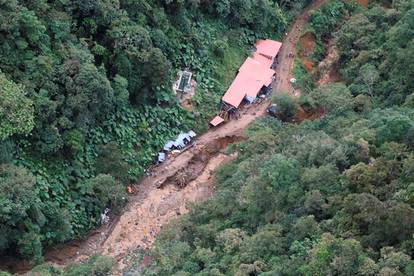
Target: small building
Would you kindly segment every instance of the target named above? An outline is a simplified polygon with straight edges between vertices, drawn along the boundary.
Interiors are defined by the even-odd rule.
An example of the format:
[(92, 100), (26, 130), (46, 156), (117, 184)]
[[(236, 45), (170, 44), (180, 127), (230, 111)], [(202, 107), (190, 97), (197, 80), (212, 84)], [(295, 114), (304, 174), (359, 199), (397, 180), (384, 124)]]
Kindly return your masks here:
[(164, 145), (163, 150), (165, 151), (169, 151), (173, 149), (174, 145), (174, 141), (169, 141)]
[(256, 98), (271, 85), (275, 75), (275, 71), (264, 65), (260, 62), (252, 58), (248, 57), (241, 67), (240, 66), (239, 72), (227, 91), (222, 98), (223, 105), (229, 105), (237, 109), (244, 99), (249, 104), (253, 103)]
[(177, 139), (177, 140), (182, 141), (183, 141), (184, 144), (188, 144), (191, 140), (191, 138), (189, 134), (187, 133), (180, 133)]
[(214, 127), (215, 127), (223, 123), (224, 121), (224, 119), (222, 117), (218, 116), (215, 117), (211, 120), (209, 124)]
[(157, 162), (158, 164), (163, 162), (167, 159), (167, 155), (169, 152), (173, 154), (182, 152), (180, 150), (186, 147), (186, 145), (190, 143), (192, 139), (196, 137), (197, 136), (195, 132), (191, 130), (190, 131), (185, 133), (183, 132), (180, 133), (175, 140), (173, 140), (167, 141), (163, 148), (163, 151), (158, 153)]
[(239, 70), (239, 75), (243, 73), (245, 78), (250, 78), (263, 82), (263, 84), (267, 86), (271, 84), (272, 80), (272, 78), (275, 74), (275, 71), (265, 64), (259, 61), (252, 58), (248, 57), (242, 65)]
[(247, 74), (242, 73), (237, 75), (236, 79), (234, 80), (225, 94), (222, 99), (222, 102), (237, 109), (244, 99), (245, 100), (250, 103), (252, 103), (256, 97), (256, 96), (262, 88), (264, 84), (261, 79), (256, 79), (252, 78)]
[(267, 39), (265, 40), (258, 40), (255, 47), (256, 51), (255, 52), (270, 59), (274, 59), (277, 58), (279, 52), (282, 45), (282, 43), (274, 40)]
[[(282, 44), (281, 42), (276, 41), (268, 39), (264, 40), (258, 40), (255, 47), (255, 51), (253, 55), (255, 59), (267, 64), (270, 63), (270, 66), (273, 70), (276, 66), (276, 63), (279, 51), (280, 51)], [(261, 57), (264, 57), (268, 60), (265, 60)]]
[(189, 132), (185, 133), (180, 133), (175, 140), (173, 140), (167, 141), (163, 148), (163, 151), (167, 152), (171, 151), (175, 149), (181, 149), (185, 147), (187, 145), (186, 144), (190, 143), (193, 138), (196, 137), (196, 133), (194, 131), (190, 130)]
[[(270, 92), (276, 73), (274, 69), (276, 60), (281, 47), (283, 43), (273, 40), (267, 39), (265, 40), (258, 40), (251, 57), (248, 57), (239, 69), (236, 77), (222, 98), (222, 109), (226, 114), (225, 116), (233, 114), (237, 112), (237, 108), (244, 102), (250, 104), (254, 102), (259, 96), (264, 95)], [(209, 124), (213, 126), (217, 123), (222, 123), (219, 116), (216, 116)]]
[(189, 93), (190, 92), (192, 87), (191, 86), (192, 74), (190, 71), (184, 70), (185, 71), (180, 71), (178, 75), (179, 75), (178, 79), (174, 84), (173, 89), (177, 92), (185, 93)]
[(180, 149), (184, 148), (186, 144), (185, 143), (183, 139), (181, 138), (177, 138), (174, 142), (174, 148), (179, 149)]

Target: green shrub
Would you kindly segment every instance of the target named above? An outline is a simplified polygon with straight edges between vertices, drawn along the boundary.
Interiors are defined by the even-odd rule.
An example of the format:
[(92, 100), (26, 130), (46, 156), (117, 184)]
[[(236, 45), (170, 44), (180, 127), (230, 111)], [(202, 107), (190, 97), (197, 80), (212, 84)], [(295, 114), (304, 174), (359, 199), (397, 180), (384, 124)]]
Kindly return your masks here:
[(93, 271), (91, 265), (87, 263), (72, 263), (68, 265), (67, 265), (63, 271), (63, 275), (61, 276), (89, 276), (93, 275)]
[(315, 105), (329, 111), (336, 109), (347, 110), (353, 108), (354, 106), (353, 98), (347, 86), (341, 83), (335, 83), (323, 85), (316, 89), (311, 92), (308, 96), (314, 101)]
[(63, 137), (64, 143), (71, 151), (75, 153), (80, 151), (83, 149), (85, 141), (83, 134), (78, 130), (76, 129), (74, 129), (65, 131)]
[(316, 104), (313, 98), (307, 95), (304, 95), (302, 93), (299, 99), (299, 103), (302, 108), (307, 112), (309, 112), (313, 110), (316, 106)]
[(24, 276), (59, 276), (62, 274), (61, 270), (57, 268), (52, 265), (48, 264), (42, 264), (35, 267), (29, 272)]
[(293, 85), (301, 90), (302, 93), (310, 93), (315, 87), (315, 81), (312, 75), (306, 70), (301, 61), (299, 58), (295, 58), (295, 60), (293, 70), (293, 75), (296, 79), (296, 83), (294, 84)]
[(131, 166), (125, 160), (124, 156), (116, 143), (113, 142), (108, 144), (101, 146), (98, 151), (98, 157), (96, 163), (96, 169), (98, 173), (106, 174), (110, 174), (118, 180), (125, 182), (128, 180), (128, 172)]
[(225, 52), (228, 47), (228, 45), (226, 41), (222, 40), (215, 40), (213, 44), (213, 53), (218, 57), (223, 58), (225, 54)]
[(34, 128), (34, 111), (33, 102), (27, 97), (22, 85), (19, 85), (7, 79), (5, 75), (0, 71), (0, 141), (14, 134), (28, 134)]
[(94, 276), (107, 276), (112, 275), (112, 270), (115, 264), (115, 260), (112, 257), (100, 255), (96, 255), (89, 258), (88, 263), (91, 267), (93, 272), (92, 272)]
[(298, 105), (295, 99), (290, 96), (286, 94), (278, 94), (273, 98), (273, 102), (277, 104), (276, 110), (277, 108), (276, 113), (279, 118), (284, 121), (289, 121), (295, 116), (298, 109)]
[(125, 186), (120, 183), (119, 181), (115, 180), (111, 175), (100, 174), (92, 179), (87, 180), (86, 186), (92, 194), (98, 198), (101, 209), (107, 207), (111, 209), (115, 213), (120, 212), (122, 208), (126, 203), (127, 199), (127, 195), (125, 190)]

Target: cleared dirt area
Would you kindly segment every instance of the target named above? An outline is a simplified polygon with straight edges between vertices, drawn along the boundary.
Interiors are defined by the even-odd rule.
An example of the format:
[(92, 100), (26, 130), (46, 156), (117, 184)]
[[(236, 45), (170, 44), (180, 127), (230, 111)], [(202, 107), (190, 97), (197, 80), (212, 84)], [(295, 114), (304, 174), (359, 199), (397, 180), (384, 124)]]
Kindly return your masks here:
[(366, 8), (366, 6), (367, 8), (369, 4), (369, 0), (356, 0), (357, 3)]
[(305, 68), (309, 73), (313, 72), (315, 66), (315, 62), (310, 59), (310, 56), (314, 53), (316, 45), (315, 38), (314, 34), (310, 32), (306, 32), (305, 34), (301, 36), (299, 41), (300, 49), (300, 57), (301, 61)]
[(317, 86), (320, 86), (329, 83), (337, 82), (340, 81), (340, 76), (337, 64), (339, 60), (339, 54), (337, 50), (334, 46), (331, 40), (328, 44), (327, 47), (327, 52), (324, 58), (318, 65), (319, 78), (317, 82)]
[(316, 9), (326, 2), (328, 0), (316, 0), (311, 3), (297, 19), (290, 29), (286, 34), (284, 38), (282, 47), (279, 53), (278, 66), (276, 70), (277, 78), (277, 83), (275, 86), (275, 91), (279, 92), (288, 93), (295, 96), (299, 96), (301, 92), (293, 87), (289, 80), (292, 78), (292, 71), (294, 62), (294, 58), (290, 58), (288, 54), (292, 53), (296, 54), (296, 47), (305, 24), (308, 20), (310, 11)]
[(322, 108), (310, 111), (306, 111), (302, 108), (304, 107), (299, 107), (297, 113), (296, 113), (294, 118), (293, 118), (292, 122), (298, 124), (306, 120), (314, 120), (319, 119), (325, 115), (325, 111)]
[[(102, 245), (103, 249), (102, 253), (113, 256), (120, 261), (124, 255), (129, 249), (139, 247), (145, 249), (149, 249), (154, 242), (156, 237), (163, 225), (180, 215), (187, 213), (187, 204), (193, 202), (201, 202), (209, 198), (214, 192), (214, 182), (212, 178), (213, 171), (224, 162), (234, 159), (237, 155), (227, 155), (220, 153), (210, 159), (207, 164), (198, 176), (192, 181), (182, 188), (177, 187), (176, 182), (169, 182), (163, 189), (156, 189), (151, 192), (141, 204), (136, 204), (132, 205), (130, 210), (123, 215), (109, 237)], [(122, 262), (120, 262), (120, 268), (122, 268)]]
[[(215, 169), (223, 163), (234, 159), (236, 155), (226, 155), (224, 150), (228, 145), (244, 140), (244, 131), (250, 123), (264, 114), (268, 103), (263, 101), (261, 104), (255, 104), (244, 110), (242, 117), (238, 120), (233, 120), (198, 137), (193, 145), (181, 154), (171, 158), (161, 165), (154, 167), (142, 181), (135, 186), (136, 193), (129, 198), (129, 203), (120, 217), (115, 218), (110, 224), (102, 226), (93, 232), (83, 241), (61, 245), (47, 251), (45, 258), (49, 262), (59, 266), (72, 261), (80, 261), (94, 254), (105, 254), (113, 257), (118, 260), (122, 269), (122, 257), (131, 249), (139, 247), (146, 249), (151, 248), (156, 236), (162, 227), (176, 217), (187, 212), (187, 204), (194, 202), (200, 202), (209, 198), (214, 192), (214, 179), (212, 175)], [(29, 268), (15, 267), (8, 267), (11, 271), (23, 272)]]

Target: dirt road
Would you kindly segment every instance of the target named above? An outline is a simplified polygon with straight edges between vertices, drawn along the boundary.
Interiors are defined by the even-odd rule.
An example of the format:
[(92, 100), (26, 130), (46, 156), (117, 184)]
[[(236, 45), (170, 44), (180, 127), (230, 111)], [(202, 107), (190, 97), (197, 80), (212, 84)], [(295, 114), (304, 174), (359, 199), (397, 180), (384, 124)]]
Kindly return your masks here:
[[(308, 6), (296, 20), (287, 33), (284, 37), (283, 44), (279, 53), (278, 66), (276, 70), (277, 82), (274, 91), (288, 93), (295, 96), (300, 96), (300, 91), (296, 89), (291, 85), (290, 80), (293, 76), (292, 77), (292, 73), (294, 62), (296, 55), (296, 47), (305, 24), (308, 20), (310, 13), (310, 11), (316, 9), (328, 0), (315, 0)], [(293, 54), (295, 57), (289, 57), (289, 54)]]
[[(212, 171), (222, 163), (235, 157), (226, 155), (220, 152), (228, 145), (242, 139), (244, 131), (251, 122), (264, 114), (269, 102), (264, 102), (246, 109), (240, 119), (231, 121), (219, 128), (213, 129), (202, 135), (196, 141), (195, 146), (178, 156), (169, 160), (152, 171), (153, 175), (146, 177), (139, 185), (138, 195), (130, 199), (130, 203), (125, 211), (116, 223), (106, 231), (110, 235), (104, 234), (95, 234), (95, 236), (86, 248), (81, 244), (79, 255), (88, 256), (95, 252), (101, 252), (119, 259), (126, 253), (128, 249), (138, 247), (149, 248), (163, 225), (179, 215), (187, 212), (186, 206), (187, 202), (199, 202), (209, 197), (214, 189), (214, 183), (211, 179)], [(325, 1), (321, 0), (316, 0), (313, 4), (306, 8), (293, 25), (286, 36), (279, 56), (277, 74), (281, 80), (276, 83), (274, 91), (285, 91), (294, 92), (289, 82), (293, 65), (293, 59), (288, 57), (289, 52), (294, 52), (303, 26), (309, 17), (309, 11), (318, 7)], [(178, 188), (176, 184), (185, 184), (183, 189)], [(156, 188), (162, 185), (162, 189)]]
[(198, 137), (193, 146), (178, 156), (170, 158), (164, 163), (154, 168), (137, 186), (136, 195), (130, 197), (129, 203), (121, 216), (109, 225), (103, 226), (89, 235), (84, 241), (63, 245), (47, 252), (46, 258), (49, 262), (62, 265), (70, 261), (79, 261), (97, 253), (113, 256), (119, 261), (122, 269), (122, 258), (130, 249), (139, 247), (147, 249), (151, 247), (162, 226), (178, 216), (187, 212), (187, 205), (191, 202), (200, 202), (210, 197), (214, 191), (214, 182), (212, 178), (212, 172), (223, 163), (234, 159), (237, 155), (226, 155), (223, 151), (228, 145), (244, 139), (243, 132), (251, 122), (264, 114), (267, 104), (263, 103), (254, 105), (244, 111), (242, 119), (231, 121)]
[[(113, 256), (119, 261), (122, 269), (122, 257), (131, 249), (139, 247), (150, 248), (163, 225), (180, 215), (186, 213), (188, 203), (202, 201), (210, 197), (214, 191), (214, 182), (212, 178), (212, 173), (219, 165), (236, 157), (235, 155), (227, 155), (222, 151), (230, 144), (242, 140), (244, 131), (251, 122), (264, 114), (269, 101), (265, 101), (259, 104), (255, 104), (244, 110), (240, 119), (231, 121), (198, 137), (194, 145), (180, 155), (169, 159), (161, 165), (154, 168), (137, 186), (137, 193), (129, 198), (129, 203), (122, 215), (107, 225), (102, 226), (88, 235), (85, 240), (62, 245), (55, 248), (47, 250), (45, 257), (48, 262), (58, 265), (63, 265), (71, 261), (78, 261), (97, 253)], [(315, 0), (298, 18), (284, 39), (278, 61), (279, 65), (277, 71), (278, 80), (273, 91), (296, 93), (289, 82), (294, 59), (287, 57), (290, 52), (294, 53), (301, 30), (309, 15), (309, 11), (321, 5), (325, 0)], [(21, 262), (17, 264), (15, 262), (2, 267), (16, 272), (23, 271), (28, 268)]]

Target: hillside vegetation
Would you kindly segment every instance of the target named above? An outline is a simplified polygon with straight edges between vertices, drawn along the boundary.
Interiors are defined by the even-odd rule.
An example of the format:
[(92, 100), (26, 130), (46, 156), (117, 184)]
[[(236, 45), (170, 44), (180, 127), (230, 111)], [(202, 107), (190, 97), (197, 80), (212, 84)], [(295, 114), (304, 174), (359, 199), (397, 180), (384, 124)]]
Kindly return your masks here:
[[(206, 127), (206, 119), (217, 111), (220, 97), (256, 38), (278, 36), (307, 1), (231, 0), (210, 1), (176, 0), (13, 0), (0, 2), (0, 253), (41, 261), (43, 247), (83, 236), (98, 223), (100, 213), (108, 206), (113, 213), (119, 212), (126, 201), (125, 184), (137, 181), (165, 141), (188, 129), (203, 131)], [(192, 102), (194, 110), (190, 112), (182, 109), (170, 89), (177, 70), (188, 66), (194, 73), (198, 86), (196, 95)]]
[[(154, 249), (149, 254), (151, 261), (146, 267), (140, 265), (146, 253), (138, 250), (130, 256), (128, 272), (149, 275), (366, 275), (414, 275), (414, 269), (414, 93), (414, 69), (412, 63), (414, 59), (414, 3), (409, 0), (371, 2), (368, 10), (357, 9), (331, 32), (340, 54), (339, 67), (344, 82), (322, 86), (302, 95), (301, 104), (306, 103), (307, 111), (324, 110), (322, 118), (312, 121), (305, 121), (298, 125), (283, 123), (276, 119), (268, 117), (258, 121), (247, 132), (248, 140), (231, 149), (239, 153), (237, 160), (222, 167), (217, 173), (217, 194), (206, 203), (194, 206), (189, 214), (180, 218), (163, 230)], [(333, 14), (329, 8), (323, 8), (324, 12), (315, 14), (326, 20)], [(338, 24), (327, 24), (332, 27)]]

